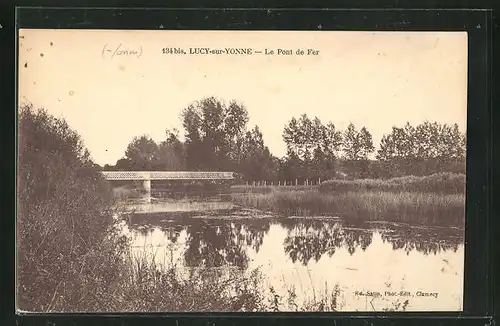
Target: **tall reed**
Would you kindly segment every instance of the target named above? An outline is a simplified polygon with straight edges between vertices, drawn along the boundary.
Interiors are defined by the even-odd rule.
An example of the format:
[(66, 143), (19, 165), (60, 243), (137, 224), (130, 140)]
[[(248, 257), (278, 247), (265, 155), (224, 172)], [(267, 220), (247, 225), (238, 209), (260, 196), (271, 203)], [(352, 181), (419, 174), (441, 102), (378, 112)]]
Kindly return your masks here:
[(320, 185), (319, 189), (323, 192), (336, 192), (359, 191), (376, 191), (399, 192), (416, 192), (446, 194), (465, 194), (465, 175), (452, 173), (440, 173), (421, 177), (409, 176), (401, 177), (383, 180), (384, 179), (337, 180), (332, 180), (326, 181)]
[(371, 221), (386, 221), (401, 222), (413, 224), (455, 226), (463, 227), (465, 216), (465, 196), (460, 194), (439, 194), (416, 192), (402, 192), (396, 193), (384, 191), (351, 191), (335, 193), (325, 193), (315, 189), (291, 191), (282, 191), (278, 188), (268, 193), (233, 194), (233, 201), (240, 205), (275, 212), (285, 216), (302, 216), (325, 215), (351, 219)]

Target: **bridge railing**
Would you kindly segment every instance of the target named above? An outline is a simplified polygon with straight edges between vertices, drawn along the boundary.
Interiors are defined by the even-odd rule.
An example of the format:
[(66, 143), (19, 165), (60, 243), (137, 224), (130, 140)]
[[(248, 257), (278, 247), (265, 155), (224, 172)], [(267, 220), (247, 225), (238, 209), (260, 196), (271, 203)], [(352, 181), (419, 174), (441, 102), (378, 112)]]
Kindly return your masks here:
[(197, 171), (102, 171), (103, 174), (106, 180), (231, 180), (235, 179), (235, 172), (219, 172)]

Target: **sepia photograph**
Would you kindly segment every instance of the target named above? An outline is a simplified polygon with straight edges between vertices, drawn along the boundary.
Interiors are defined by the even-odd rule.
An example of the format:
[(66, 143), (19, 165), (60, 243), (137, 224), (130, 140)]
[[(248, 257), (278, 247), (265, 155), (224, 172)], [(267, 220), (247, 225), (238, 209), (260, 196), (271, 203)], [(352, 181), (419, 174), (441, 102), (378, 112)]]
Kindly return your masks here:
[(329, 31), (319, 29), (315, 31), (233, 31), (20, 29), (18, 40), (16, 306), (19, 313), (164, 312), (314, 312), (463, 311), (466, 183), (467, 32)]

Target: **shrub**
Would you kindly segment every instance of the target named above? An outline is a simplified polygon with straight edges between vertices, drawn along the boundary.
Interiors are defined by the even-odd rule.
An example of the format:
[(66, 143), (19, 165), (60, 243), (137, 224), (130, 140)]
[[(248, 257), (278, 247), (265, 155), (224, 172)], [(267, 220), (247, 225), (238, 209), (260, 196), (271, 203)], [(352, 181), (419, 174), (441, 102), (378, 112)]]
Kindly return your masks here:
[(119, 272), (120, 250), (125, 248), (125, 241), (113, 232), (113, 219), (110, 211), (112, 196), (97, 167), (93, 163), (78, 134), (69, 128), (68, 124), (63, 120), (52, 117), (44, 110), (36, 110), (30, 105), (21, 107), (18, 118), (18, 209), (17, 214), (18, 268), (17, 273), (18, 309), (26, 311), (79, 311), (100, 309), (107, 304), (106, 297), (100, 294), (109, 289)]

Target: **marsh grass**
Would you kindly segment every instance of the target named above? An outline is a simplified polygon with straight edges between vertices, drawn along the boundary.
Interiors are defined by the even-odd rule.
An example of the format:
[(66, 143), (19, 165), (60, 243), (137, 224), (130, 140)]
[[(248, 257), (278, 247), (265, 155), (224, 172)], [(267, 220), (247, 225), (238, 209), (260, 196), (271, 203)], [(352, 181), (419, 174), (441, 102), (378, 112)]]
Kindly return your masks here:
[(461, 194), (442, 194), (415, 192), (401, 192), (397, 193), (385, 191), (351, 191), (335, 193), (329, 192), (323, 192), (313, 188), (308, 190), (282, 191), (279, 187), (267, 193), (233, 194), (233, 201), (240, 205), (278, 213), (285, 216), (300, 216), (325, 215), (357, 220), (374, 221), (387, 221), (414, 224), (452, 226), (458, 226), (463, 227), (465, 216), (465, 196)]
[(317, 185), (311, 185), (307, 186), (303, 185), (298, 185), (276, 186), (278, 185), (273, 186), (269, 185), (265, 186), (238, 185), (234, 185), (229, 189), (229, 193), (269, 193), (276, 189), (280, 189), (282, 191), (290, 191), (305, 190), (314, 189), (318, 187)]
[(287, 287), (287, 291), (286, 300), (287, 298), (288, 311), (299, 311), (306, 312), (310, 311), (317, 312), (334, 312), (342, 310), (343, 304), (341, 301), (341, 292), (340, 287), (337, 283), (332, 289), (326, 282), (322, 291), (316, 291), (316, 289), (312, 288), (312, 296), (304, 299), (299, 307), (296, 302), (297, 297), (295, 287), (292, 285)]
[(361, 191), (407, 192), (414, 192), (444, 194), (465, 194), (465, 175), (453, 173), (438, 173), (433, 175), (419, 177), (413, 176), (408, 176), (389, 179), (371, 179), (349, 180), (332, 180), (326, 181), (320, 185), (319, 190), (322, 192), (338, 192)]

